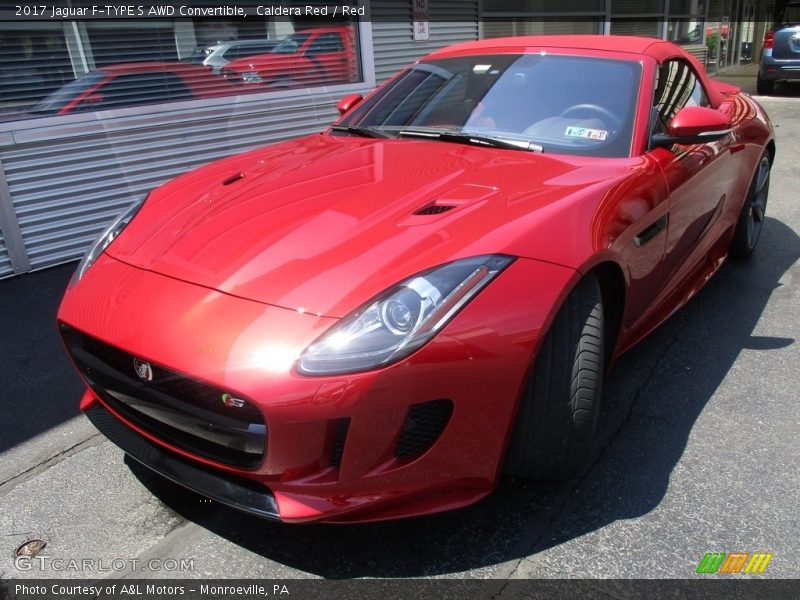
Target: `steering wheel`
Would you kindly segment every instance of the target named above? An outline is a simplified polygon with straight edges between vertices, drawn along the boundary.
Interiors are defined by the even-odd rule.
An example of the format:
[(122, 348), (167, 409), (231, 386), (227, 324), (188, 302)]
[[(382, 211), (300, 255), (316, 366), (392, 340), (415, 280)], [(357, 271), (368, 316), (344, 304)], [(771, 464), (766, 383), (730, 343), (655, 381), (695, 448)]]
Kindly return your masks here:
[(574, 113), (597, 112), (608, 120), (614, 129), (619, 129), (622, 124), (620, 118), (609, 110), (599, 105), (588, 103), (572, 105), (565, 110), (558, 116), (564, 118)]

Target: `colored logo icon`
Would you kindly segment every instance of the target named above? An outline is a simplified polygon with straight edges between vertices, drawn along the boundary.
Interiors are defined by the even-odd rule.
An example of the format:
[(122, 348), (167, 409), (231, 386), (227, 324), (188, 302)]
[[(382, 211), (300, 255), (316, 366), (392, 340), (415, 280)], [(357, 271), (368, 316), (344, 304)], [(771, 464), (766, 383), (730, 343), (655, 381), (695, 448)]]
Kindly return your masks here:
[(740, 573), (755, 574), (759, 574), (763, 573), (774, 556), (773, 553), (768, 553), (762, 552), (758, 553), (740, 552), (726, 553), (722, 552), (714, 553), (709, 552), (705, 554), (696, 570), (696, 573), (709, 574), (717, 573), (720, 574), (735, 574)]

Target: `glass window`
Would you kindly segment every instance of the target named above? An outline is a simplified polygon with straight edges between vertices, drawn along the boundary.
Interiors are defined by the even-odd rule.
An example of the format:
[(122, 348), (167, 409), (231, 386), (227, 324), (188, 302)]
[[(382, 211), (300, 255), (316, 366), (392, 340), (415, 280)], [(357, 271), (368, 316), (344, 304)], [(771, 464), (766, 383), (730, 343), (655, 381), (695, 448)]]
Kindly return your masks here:
[(610, 33), (614, 35), (627, 35), (640, 36), (661, 37), (661, 19), (612, 19), (611, 24)]
[(309, 37), (310, 34), (304, 33), (296, 33), (286, 37), (274, 48), (273, 52), (280, 54), (296, 54), (299, 50)]
[(664, 12), (664, 0), (610, 0), (611, 4), (611, 15), (626, 14), (633, 15), (659, 14)]
[(5, 22), (0, 24), (0, 93), (0, 113), (13, 113), (23, 110), (76, 78), (69, 54), (62, 24), (58, 23)]
[(268, 53), (230, 62), (222, 67), (221, 74), (228, 81), (246, 91), (256, 88), (278, 90), (357, 82), (360, 78), (360, 66), (357, 57), (355, 28), (351, 25), (327, 25), (307, 28), (287, 36)]
[(90, 21), (86, 22), (87, 45), (90, 49), (95, 68), (137, 61), (177, 61), (178, 55), (173, 24), (166, 22), (149, 22), (145, 20), (132, 20), (128, 22), (112, 22)]
[(777, 25), (794, 24), (800, 23), (800, 5), (793, 4), (785, 7), (781, 14), (776, 22)]
[(629, 153), (641, 67), (637, 62), (572, 56), (529, 54), (505, 54), (472, 56), (426, 61), (402, 73), (380, 97), (367, 100), (345, 117), (345, 123), (378, 130), (388, 135), (399, 135), (408, 129), (432, 132), (469, 133), (500, 137), (539, 144), (547, 152), (599, 156), (625, 156)]
[(521, 18), (483, 18), (483, 38), (489, 38), (511, 36), (548, 34), (552, 35), (571, 34), (597, 34), (602, 33), (602, 21), (599, 17), (595, 18), (588, 17), (579, 19), (572, 19), (559, 17), (556, 21), (552, 18)]
[(680, 109), (686, 106), (709, 106), (709, 101), (706, 93), (691, 67), (685, 62), (678, 60), (672, 60), (666, 62), (659, 68), (654, 95), (654, 105), (656, 121), (653, 125), (654, 131), (665, 133), (669, 122)]
[(348, 17), (328, 18), (323, 21), (298, 17), (290, 19), (185, 19), (163, 20), (140, 19), (47, 23), (0, 22), (0, 113), (9, 113), (2, 119), (8, 120), (154, 104), (351, 83), (362, 81), (357, 20)]
[(484, 12), (507, 12), (558, 13), (581, 12), (603, 12), (605, 9), (605, 0), (561, 0), (557, 3), (552, 2), (552, 0), (484, 0), (483, 5)]
[(671, 19), (668, 24), (668, 38), (669, 40), (682, 45), (697, 45), (703, 43), (703, 34), (704, 22), (702, 19), (692, 20), (683, 19), (675, 20)]
[(676, 16), (683, 15), (688, 16), (701, 15), (705, 15), (705, 0), (670, 0), (669, 5), (669, 12), (670, 16)]
[(32, 106), (29, 110), (35, 113), (45, 113), (54, 114), (63, 109), (69, 104), (86, 93), (89, 90), (108, 77), (108, 73), (98, 70), (76, 79), (56, 90), (37, 103)]
[(309, 47), (307, 51), (308, 54), (327, 54), (337, 52), (344, 52), (345, 48), (340, 33), (336, 32), (334, 33), (328, 33), (318, 36)]
[(278, 42), (271, 42), (267, 41), (263, 42), (258, 41), (254, 43), (248, 42), (233, 42), (228, 49), (222, 53), (223, 58), (229, 61), (239, 58), (272, 52)]

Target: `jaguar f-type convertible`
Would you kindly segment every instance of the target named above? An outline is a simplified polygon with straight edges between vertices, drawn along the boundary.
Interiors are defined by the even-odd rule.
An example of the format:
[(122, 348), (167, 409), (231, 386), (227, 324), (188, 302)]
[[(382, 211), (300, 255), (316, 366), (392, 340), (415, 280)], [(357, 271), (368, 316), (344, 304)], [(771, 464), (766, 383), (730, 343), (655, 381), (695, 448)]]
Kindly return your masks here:
[(88, 250), (66, 292), (57, 319), (63, 342), (88, 388), (80, 405), (99, 430), (144, 466), (211, 499), (260, 516), (291, 522), (359, 522), (426, 514), (468, 505), (490, 493), (502, 475), (549, 480), (574, 477), (584, 468), (597, 422), (604, 374), (614, 360), (689, 300), (730, 255), (740, 259), (752, 254), (762, 232), (775, 142), (765, 110), (737, 88), (710, 79), (695, 59), (673, 44), (656, 39), (606, 36), (539, 37), (483, 40), (446, 47), (412, 64), (366, 97), (351, 95), (339, 102), (340, 119), (323, 132), (221, 160), (166, 183), (129, 207)]

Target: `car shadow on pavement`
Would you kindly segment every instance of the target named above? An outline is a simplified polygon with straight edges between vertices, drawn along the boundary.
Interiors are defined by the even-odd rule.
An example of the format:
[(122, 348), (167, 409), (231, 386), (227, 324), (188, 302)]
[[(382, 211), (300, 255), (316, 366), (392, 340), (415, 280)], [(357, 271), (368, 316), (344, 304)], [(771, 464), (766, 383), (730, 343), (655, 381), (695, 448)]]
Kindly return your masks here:
[(618, 362), (606, 382), (598, 442), (590, 468), (579, 479), (560, 484), (527, 484), (504, 479), (496, 491), (476, 505), (450, 513), (395, 522), (348, 526), (290, 526), (257, 519), (221, 506), (201, 502), (199, 498), (131, 464), (134, 474), (170, 507), (206, 529), (266, 559), (325, 578), (378, 577), (415, 577), (461, 573), (470, 570), (483, 570), (477, 577), (508, 576), (510, 563), (621, 520), (643, 516), (659, 506), (666, 493), (670, 477), (683, 454), (695, 422), (743, 349), (769, 351), (796, 343), (790, 338), (756, 336), (752, 334), (773, 292), (780, 287), (785, 272), (800, 258), (800, 237), (779, 220), (766, 219), (762, 244), (748, 262), (729, 261), (691, 302)]
[(3, 417), (0, 421), (0, 453), (56, 426), (79, 414), (78, 402), (83, 392), (83, 386), (62, 347), (56, 327), (56, 313), (68, 281), (75, 269), (75, 262), (50, 269), (46, 272), (22, 275), (0, 282), (0, 329), (2, 336), (0, 347), (0, 360), (3, 395), (0, 405)]
[(777, 82), (772, 92), (767, 96), (772, 97), (800, 97), (800, 82), (794, 81), (784, 81), (780, 82)]

